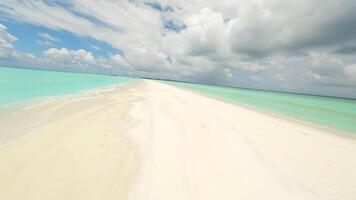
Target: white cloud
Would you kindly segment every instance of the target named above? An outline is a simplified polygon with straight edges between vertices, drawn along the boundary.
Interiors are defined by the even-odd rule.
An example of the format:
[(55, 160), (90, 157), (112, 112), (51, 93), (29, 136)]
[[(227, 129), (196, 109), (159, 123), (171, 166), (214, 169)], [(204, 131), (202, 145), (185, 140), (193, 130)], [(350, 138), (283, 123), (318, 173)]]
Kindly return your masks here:
[(92, 55), (92, 53), (87, 51), (83, 49), (75, 50), (69, 50), (65, 48), (58, 49), (56, 48), (51, 48), (43, 52), (47, 61), (48, 62), (58, 66), (74, 67), (73, 66), (87, 67), (96, 63), (96, 61)]
[(37, 59), (34, 55), (30, 53), (26, 53), (18, 52), (15, 48), (13, 44), (13, 42), (17, 41), (18, 39), (14, 36), (9, 33), (8, 34), (7, 27), (2, 24), (0, 24), (0, 59), (9, 60), (21, 60), (31, 62), (35, 62)]
[(36, 43), (40, 44), (41, 45), (54, 45), (56, 43), (60, 42), (60, 39), (57, 38), (52, 36), (49, 34), (45, 32), (41, 32), (39, 33), (38, 34), (38, 40), (37, 38)]
[(99, 50), (101, 49), (99, 47), (94, 45), (90, 45), (90, 47), (98, 51)]
[(11, 56), (14, 50), (14, 45), (13, 47), (12, 43), (17, 40), (17, 38), (16, 37), (12, 35), (7, 32), (7, 28), (4, 25), (0, 24), (0, 58), (7, 58)]
[(114, 55), (110, 57), (110, 61), (111, 61), (115, 64), (122, 67), (126, 68), (130, 66), (126, 61), (122, 55), (121, 55), (115, 54), (117, 55)]
[(91, 52), (84, 50), (85, 49), (72, 50), (65, 48), (57, 49), (59, 48), (49, 48), (43, 52), (42, 60), (39, 63), (43, 66), (47, 65), (48, 66), (53, 66), (68, 69), (82, 71), (93, 71), (97, 70), (98, 72), (105, 71), (109, 72), (112, 71), (127, 74), (131, 73), (132, 68), (122, 55), (117, 54), (106, 57), (94, 57)]
[(221, 14), (213, 12), (210, 8), (205, 8), (200, 10), (199, 14), (195, 14), (187, 16), (184, 21), (187, 27), (182, 33), (182, 38), (185, 43), (186, 47), (186, 53), (190, 55), (197, 55), (199, 56), (212, 54), (217, 53), (222, 53), (218, 51), (224, 51), (226, 53), (228, 47), (223, 39), (226, 39), (229, 29), (230, 22), (225, 23), (223, 18)]
[[(305, 0), (295, 1), (273, 0), (220, 0), (151, 0), (115, 1), (74, 0), (64, 1), (68, 6), (60, 5), (56, 2), (34, 1), (27, 0), (21, 1), (3, 0), (0, 4), (0, 11), (4, 17), (57, 30), (62, 30), (108, 43), (114, 48), (122, 50), (124, 54), (95, 58), (88, 50), (49, 49), (44, 53), (52, 63), (75, 66), (102, 67), (129, 72), (135, 74), (228, 84), (235, 84), (266, 88), (301, 89), (314, 85), (319, 86), (350, 85), (355, 86), (353, 66), (356, 62), (356, 26), (349, 26), (356, 23), (356, 2), (348, 0)], [(161, 12), (146, 3), (160, 3), (162, 7), (172, 8)], [(0, 43), (3, 46), (10, 45), (11, 49), (2, 47), (1, 52), (13, 51), (11, 40)], [(57, 42), (44, 35), (51, 44)], [(92, 45), (92, 49), (99, 50)]]

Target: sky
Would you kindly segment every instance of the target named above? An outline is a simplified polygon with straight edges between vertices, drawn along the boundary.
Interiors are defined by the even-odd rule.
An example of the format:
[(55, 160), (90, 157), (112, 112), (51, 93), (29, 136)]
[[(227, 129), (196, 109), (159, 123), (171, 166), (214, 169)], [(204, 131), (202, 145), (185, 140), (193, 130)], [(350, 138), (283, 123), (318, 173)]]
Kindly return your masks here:
[(356, 98), (356, 0), (220, 0), (60, 0), (31, 0), (0, 0), (0, 64), (37, 68), (95, 73), (116, 74), (128, 76), (162, 78), (232, 86)]

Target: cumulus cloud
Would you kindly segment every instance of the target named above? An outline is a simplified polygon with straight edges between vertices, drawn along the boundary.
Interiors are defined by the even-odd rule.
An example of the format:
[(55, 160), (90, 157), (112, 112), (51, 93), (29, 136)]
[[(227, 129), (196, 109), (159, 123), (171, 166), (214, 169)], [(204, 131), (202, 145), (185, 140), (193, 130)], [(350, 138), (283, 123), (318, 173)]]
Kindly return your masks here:
[(117, 65), (123, 67), (128, 67), (130, 66), (129, 63), (127, 63), (123, 56), (118, 54), (117, 54), (115, 55), (114, 55), (110, 57), (110, 61), (111, 61)]
[(24, 53), (17, 51), (13, 44), (13, 42), (17, 41), (18, 39), (14, 36), (9, 33), (8, 34), (7, 27), (0, 23), (0, 59), (9, 60), (20, 60), (32, 62), (36, 61), (37, 59), (33, 54), (29, 53)]
[[(170, 78), (252, 87), (280, 89), (304, 89), (308, 87), (331, 87), (342, 86), (355, 87), (354, 65), (356, 61), (356, 2), (352, 0), (305, 0), (295, 1), (273, 0), (220, 0), (142, 0), (120, 1), (70, 0), (60, 3), (53, 1), (24, 1), (3, 0), (0, 4), (0, 16), (10, 19), (58, 30), (70, 32), (79, 36), (84, 36), (108, 43), (114, 48), (122, 50), (123, 54), (96, 58), (87, 50), (48, 49), (44, 54), (54, 62), (82, 66), (102, 66), (115, 72), (119, 71), (144, 76)], [(51, 43), (57, 42), (45, 36)], [(14, 41), (6, 40), (5, 44), (10, 44)]]
[(14, 46), (11, 44), (18, 39), (16, 37), (12, 35), (7, 32), (7, 27), (3, 26), (5, 25), (0, 24), (0, 58), (7, 58), (11, 56), (14, 50)]
[(117, 54), (111, 55), (107, 57), (94, 57), (92, 52), (82, 49), (72, 50), (65, 48), (50, 48), (44, 51), (39, 63), (43, 65), (59, 67), (69, 70), (88, 71), (95, 72), (96, 69), (98, 73), (99, 72), (103, 72), (112, 73), (117, 72), (122, 74), (131, 75), (133, 70), (131, 66), (123, 55)]
[(96, 63), (96, 61), (92, 55), (92, 53), (87, 51), (83, 49), (75, 50), (69, 50), (65, 48), (58, 49), (56, 48), (51, 48), (43, 52), (47, 61), (54, 64), (59, 65), (68, 66), (66, 67), (71, 67), (75, 66), (84, 67), (92, 65)]
[(220, 49), (222, 51), (227, 47), (223, 46), (226, 44), (224, 40), (226, 38), (229, 31), (229, 26), (230, 22), (225, 23), (223, 18), (221, 14), (214, 12), (208, 8), (204, 8), (197, 14), (189, 15), (183, 20), (187, 27), (182, 33), (183, 41), (186, 42), (186, 53), (190, 55), (197, 56), (209, 55), (210, 54), (219, 53)]

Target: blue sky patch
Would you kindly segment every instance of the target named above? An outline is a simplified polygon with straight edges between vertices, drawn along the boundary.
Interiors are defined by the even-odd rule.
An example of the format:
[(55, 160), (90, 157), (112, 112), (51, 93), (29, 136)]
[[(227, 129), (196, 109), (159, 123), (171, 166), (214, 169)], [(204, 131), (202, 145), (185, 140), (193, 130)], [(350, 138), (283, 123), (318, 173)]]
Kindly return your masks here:
[(186, 28), (187, 27), (183, 24), (180, 24), (173, 21), (165, 21), (164, 24), (164, 28), (169, 30), (177, 32), (181, 32), (182, 30)]
[[(26, 23), (21, 23), (14, 21), (6, 20), (0, 20), (0, 22), (7, 27), (7, 31), (11, 34), (15, 36), (18, 40), (13, 43), (17, 50), (21, 52), (27, 53), (31, 53), (35, 55), (41, 55), (43, 51), (44, 51), (50, 48), (66, 48), (70, 50), (74, 50), (83, 49), (92, 53), (96, 57), (103, 56), (105, 57), (112, 54), (119, 54), (123, 55), (123, 51), (112, 47), (105, 42), (99, 41), (90, 37), (78, 36), (72, 33), (64, 31), (50, 29), (43, 27), (30, 24)], [(47, 33), (52, 37), (58, 39), (58, 41), (51, 44), (51, 45), (39, 42), (38, 41), (42, 39), (39, 36), (40, 33)]]
[(174, 11), (172, 7), (168, 6), (164, 6), (156, 2), (145, 2), (145, 5), (150, 6), (152, 8), (161, 12), (172, 12)]

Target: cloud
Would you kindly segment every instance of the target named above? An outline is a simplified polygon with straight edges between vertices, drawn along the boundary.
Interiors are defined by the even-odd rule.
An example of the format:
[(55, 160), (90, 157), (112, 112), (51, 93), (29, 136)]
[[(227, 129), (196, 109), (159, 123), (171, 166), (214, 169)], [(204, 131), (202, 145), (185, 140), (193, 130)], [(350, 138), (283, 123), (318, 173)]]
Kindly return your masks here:
[(221, 14), (213, 12), (211, 9), (206, 8), (201, 10), (199, 14), (190, 15), (185, 18), (184, 22), (187, 28), (182, 33), (183, 41), (187, 42), (186, 43), (186, 53), (190, 55), (197, 56), (207, 55), (209, 54), (216, 53), (224, 47), (224, 39), (229, 30), (228, 23), (226, 25)]
[(90, 47), (96, 50), (100, 50), (100, 48), (99, 47), (94, 45), (90, 45)]
[[(356, 87), (354, 79), (354, 65), (356, 61), (356, 11), (356, 2), (349, 0), (305, 0), (295, 1), (273, 0), (178, 0), (143, 0), (121, 1), (69, 0), (63, 3), (44, 1), (22, 1), (2, 0), (0, 4), (0, 17), (72, 33), (78, 36), (89, 37), (102, 41), (122, 51), (122, 54), (95, 58), (88, 50), (48, 49), (45, 53), (48, 63), (75, 66), (96, 68), (102, 67), (113, 71), (153, 77), (168, 78), (272, 89), (301, 90), (308, 88), (344, 86)], [(2, 54), (13, 51), (13, 46), (1, 49)], [(11, 45), (15, 41), (6, 40), (1, 46)], [(57, 43), (45, 36), (50, 43)], [(337, 94), (336, 89), (330, 92)]]
[(277, 1), (249, 1), (244, 3), (240, 10), (239, 20), (235, 22), (231, 37), (231, 42), (233, 50), (251, 57), (260, 57), (278, 53), (289, 53), (295, 51), (320, 48), (331, 49), (338, 47), (340, 45), (355, 41), (356, 28), (349, 24), (356, 24), (356, 15), (354, 11), (356, 3), (352, 1), (344, 0), (335, 2), (330, 0), (324, 1), (316, 0), (308, 1), (304, 0), (300, 1), (288, 1), (288, 2), (276, 0)]
[(58, 49), (56, 48), (51, 48), (43, 52), (48, 62), (56, 65), (60, 65), (68, 67), (73, 66), (87, 67), (96, 63), (96, 61), (92, 55), (92, 53), (87, 51), (83, 49), (75, 50), (69, 50), (65, 48)]
[(60, 39), (56, 38), (45, 32), (41, 32), (39, 33), (38, 34), (38, 38), (35, 42), (41, 45), (54, 45), (56, 43), (60, 42)]
[(111, 56), (110, 59), (111, 62), (119, 66), (126, 68), (130, 66), (129, 64), (122, 55), (119, 55), (118, 54)]
[(351, 64), (353, 65), (348, 65), (343, 68), (343, 71), (346, 76), (347, 77), (354, 83), (356, 83), (356, 64)]
[(98, 70), (99, 73), (104, 71), (109, 72), (119, 72), (125, 74), (130, 74), (132, 69), (130, 64), (126, 60), (126, 58), (121, 55), (117, 54), (106, 57), (94, 57), (92, 52), (82, 49), (72, 50), (65, 48), (57, 49), (59, 48), (50, 48), (44, 51), (43, 50), (43, 55), (39, 63), (42, 65), (53, 66), (60, 67), (64, 69), (75, 69), (78, 71), (93, 71)]
[(17, 41), (18, 39), (14, 36), (9, 33), (8, 34), (7, 27), (0, 23), (0, 59), (7, 60), (21, 60), (29, 62), (35, 62), (37, 59), (33, 54), (29, 53), (24, 53), (17, 51), (13, 44), (13, 42)]
[(11, 44), (17, 40), (17, 38), (16, 37), (12, 35), (7, 32), (7, 27), (3, 26), (5, 25), (0, 24), (0, 58), (7, 58), (11, 56), (14, 50), (14, 46)]

